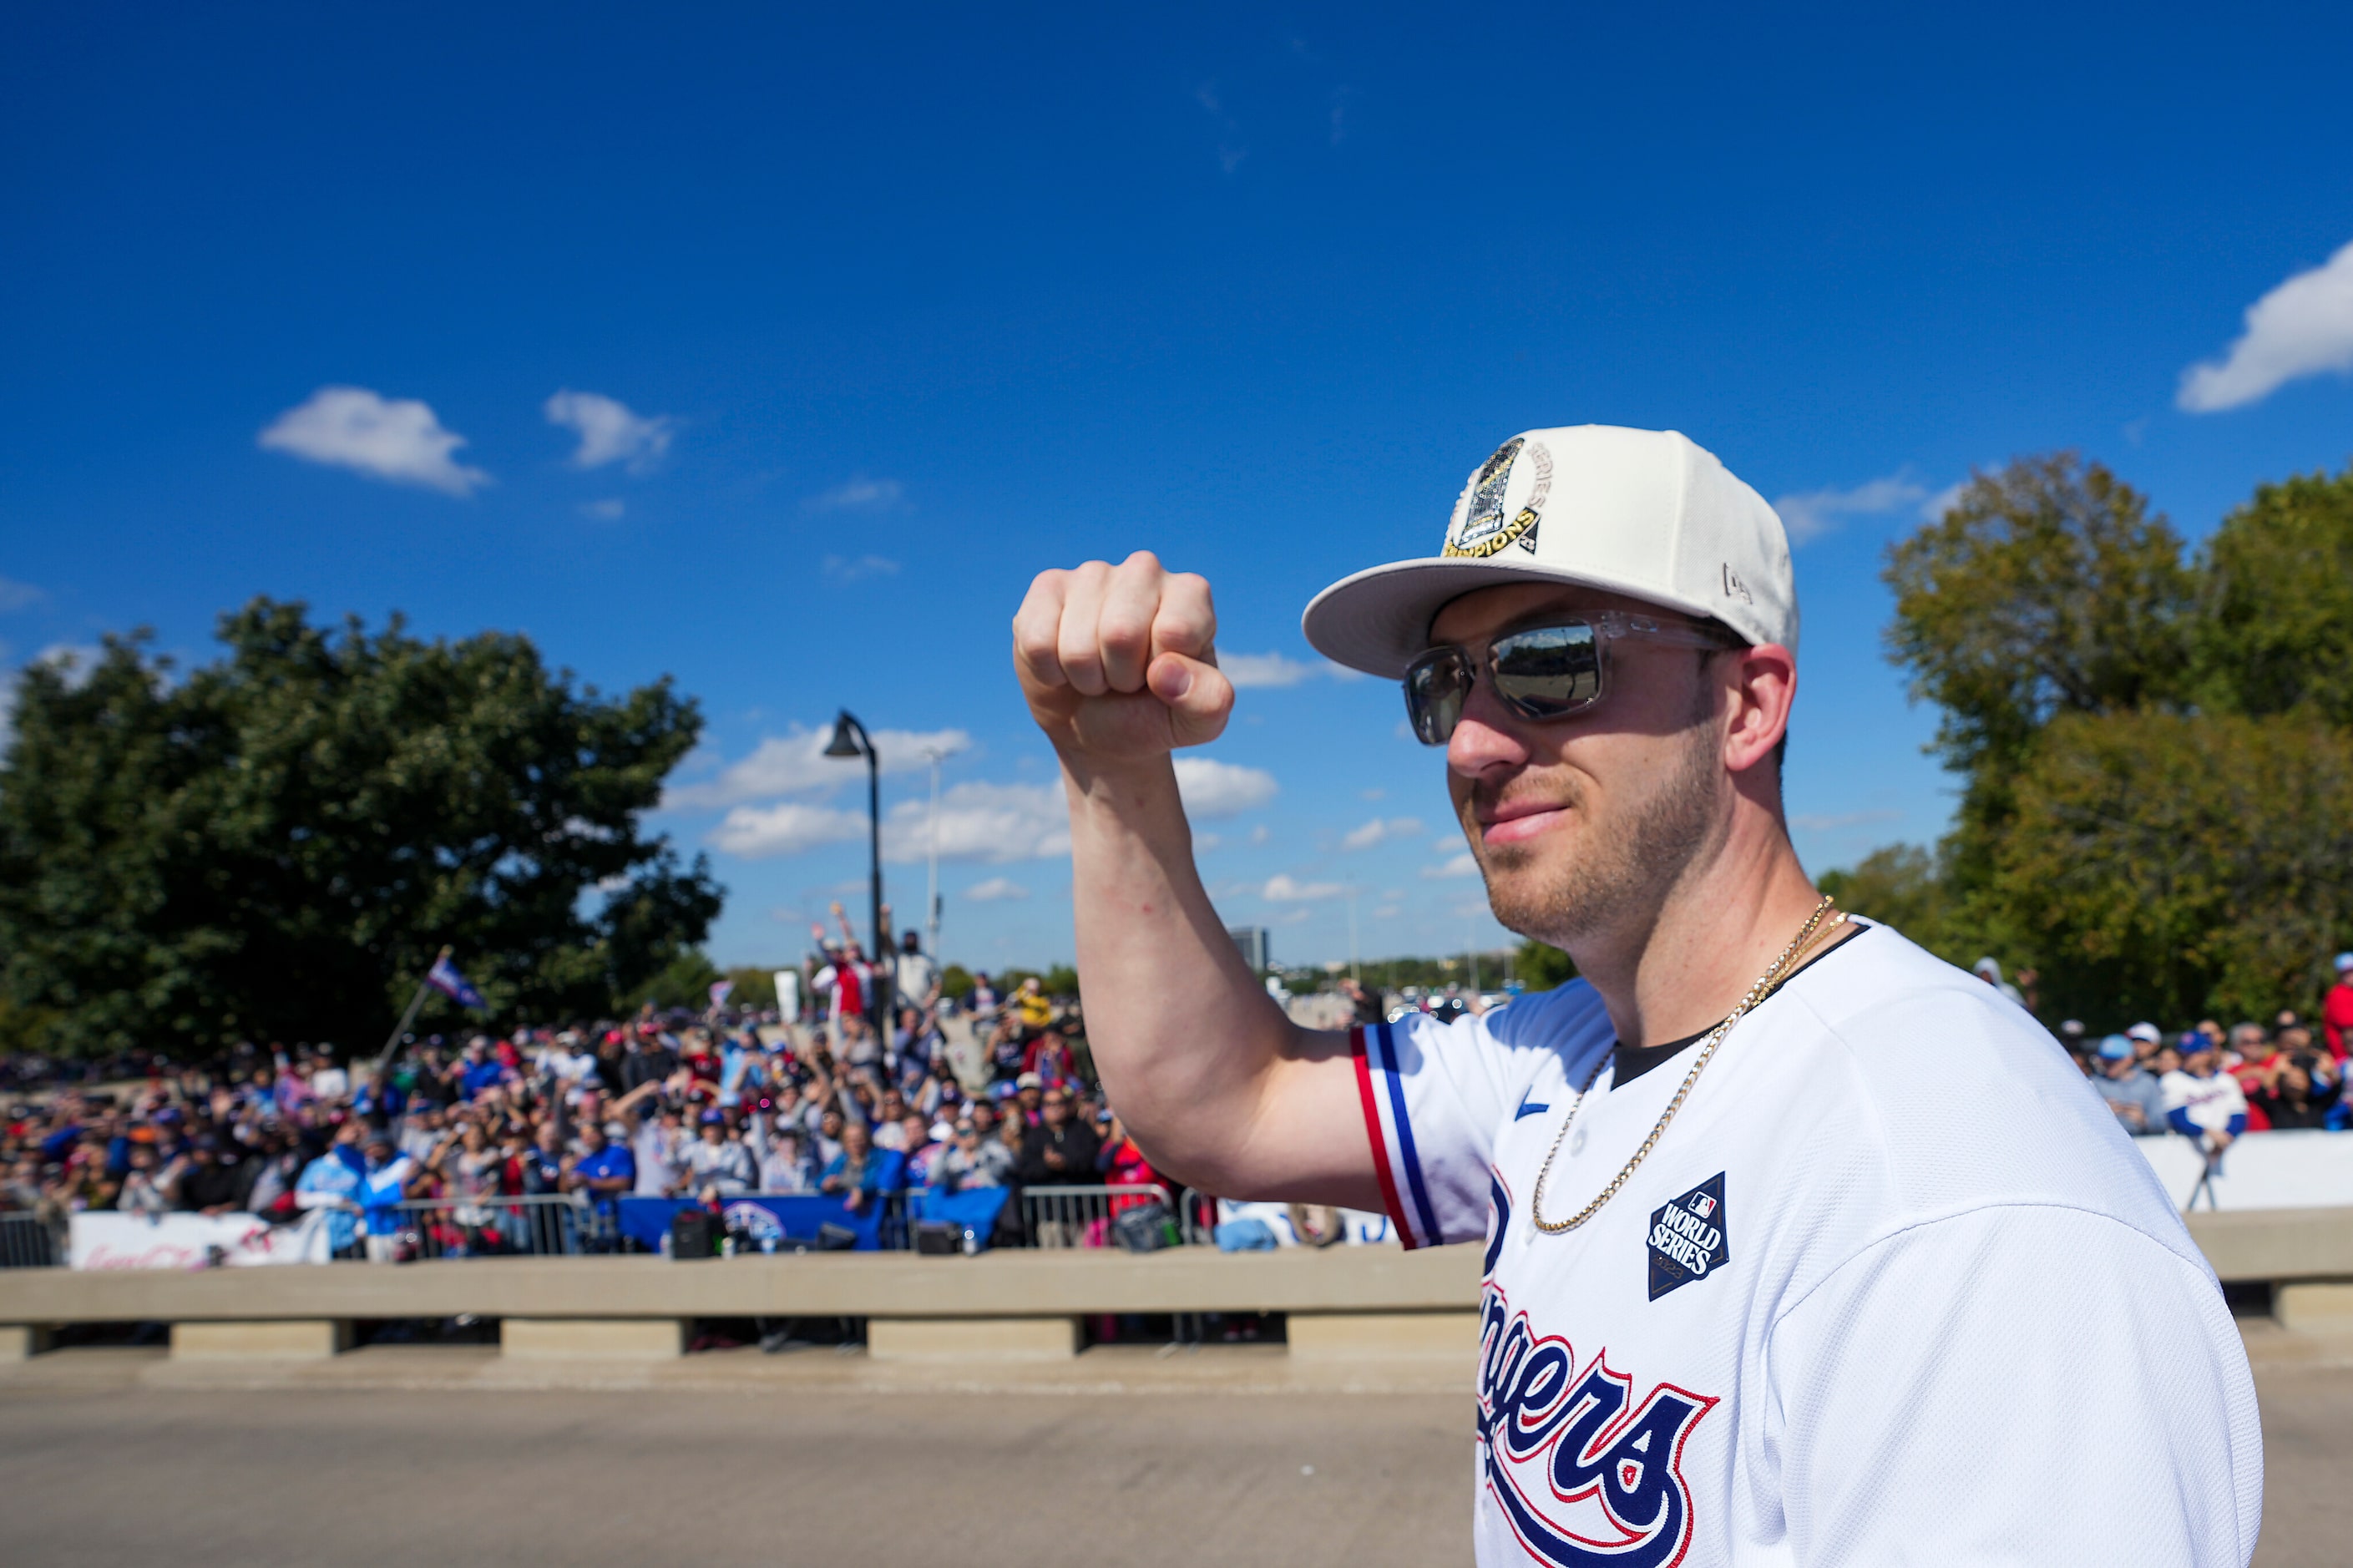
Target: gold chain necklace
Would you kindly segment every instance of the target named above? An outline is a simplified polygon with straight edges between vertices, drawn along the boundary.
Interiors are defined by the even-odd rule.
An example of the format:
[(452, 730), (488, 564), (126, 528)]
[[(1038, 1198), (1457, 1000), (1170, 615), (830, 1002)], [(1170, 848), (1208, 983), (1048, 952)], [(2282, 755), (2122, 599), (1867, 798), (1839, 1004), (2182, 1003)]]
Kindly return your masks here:
[(1581, 1226), (1616, 1195), (1654, 1147), (1684, 1102), (1715, 1052), (1736, 1023), (1777, 989), (1817, 935), (1826, 936), (1847, 922), (1842, 911), (1824, 921), (1835, 910), (1832, 897), (1824, 895), (1797, 935), (1726, 1016), (1709, 1032), (1687, 1076), (1642, 1144), (1612, 1180), (1585, 1208), (1565, 1221), (1546, 1221), (1540, 1211), (1550, 1171), (1571, 1126), (1603, 1068), (1616, 1056), (1616, 1047), (1599, 1058), (1556, 1133), (1541, 1168), (1531, 1196), (1530, 1217), (1539, 1232), (1559, 1235)]

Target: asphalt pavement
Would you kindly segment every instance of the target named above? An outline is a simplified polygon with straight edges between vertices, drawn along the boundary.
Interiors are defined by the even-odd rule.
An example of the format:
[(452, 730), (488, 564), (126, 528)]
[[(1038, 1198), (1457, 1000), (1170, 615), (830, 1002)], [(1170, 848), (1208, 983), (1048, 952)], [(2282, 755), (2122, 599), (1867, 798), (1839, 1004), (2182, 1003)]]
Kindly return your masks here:
[[(6, 1562), (24, 1566), (169, 1561), (175, 1568), (485, 1563), (637, 1568), (660, 1563), (1050, 1565), (1441, 1564), (1469, 1562), (1470, 1405), (1458, 1393), (881, 1392), (777, 1383), (751, 1392), (687, 1389), (185, 1389), (31, 1384), (0, 1381), (0, 1454)], [(2353, 1370), (2269, 1366), (2261, 1373), (2269, 1472), (2263, 1568), (2337, 1568), (2353, 1557)]]

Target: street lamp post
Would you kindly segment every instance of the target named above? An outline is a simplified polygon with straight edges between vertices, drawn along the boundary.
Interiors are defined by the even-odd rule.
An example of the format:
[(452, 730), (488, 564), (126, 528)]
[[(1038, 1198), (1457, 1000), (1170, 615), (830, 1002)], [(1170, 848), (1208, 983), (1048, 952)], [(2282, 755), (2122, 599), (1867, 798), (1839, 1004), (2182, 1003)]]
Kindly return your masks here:
[(873, 978), (868, 987), (867, 1011), (877, 1034), (877, 1042), (887, 1059), (892, 1053), (890, 1025), (891, 954), (889, 938), (882, 922), (882, 879), (881, 868), (879, 798), (879, 756), (864, 726), (845, 710), (839, 711), (835, 731), (823, 754), (836, 758), (866, 757), (870, 778), (870, 877)]
[(1348, 889), (1349, 967), (1351, 980), (1360, 984), (1361, 978), (1358, 959), (1357, 900), (1358, 889), (1352, 882)]
[(931, 794), (928, 832), (927, 942), (926, 951), (936, 972), (942, 962), (939, 946), (941, 905), (938, 886), (938, 819), (941, 763), (947, 752), (936, 745), (924, 748), (931, 768)]

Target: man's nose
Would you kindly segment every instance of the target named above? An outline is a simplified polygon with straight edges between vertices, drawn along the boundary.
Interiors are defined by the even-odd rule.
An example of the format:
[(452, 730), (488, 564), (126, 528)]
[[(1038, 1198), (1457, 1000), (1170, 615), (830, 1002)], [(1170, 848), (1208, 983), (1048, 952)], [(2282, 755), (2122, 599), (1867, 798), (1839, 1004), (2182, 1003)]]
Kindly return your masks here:
[(1449, 770), (1468, 779), (1482, 780), (1524, 767), (1530, 759), (1530, 749), (1516, 731), (1516, 722), (1482, 681), (1473, 685), (1446, 749)]

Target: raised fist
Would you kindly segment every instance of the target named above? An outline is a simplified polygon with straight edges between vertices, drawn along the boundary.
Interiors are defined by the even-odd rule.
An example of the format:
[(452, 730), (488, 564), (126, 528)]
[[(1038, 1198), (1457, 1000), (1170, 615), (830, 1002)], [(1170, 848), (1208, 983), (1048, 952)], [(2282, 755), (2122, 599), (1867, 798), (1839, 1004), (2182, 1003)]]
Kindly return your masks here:
[(1138, 552), (1116, 567), (1099, 561), (1038, 575), (1014, 621), (1015, 665), (1032, 715), (1059, 751), (1103, 763), (1138, 761), (1214, 740), (1225, 727), (1235, 698), (1232, 685), (1215, 665), (1215, 616), (1208, 584), (1198, 574), (1168, 573), (1149, 552)]

